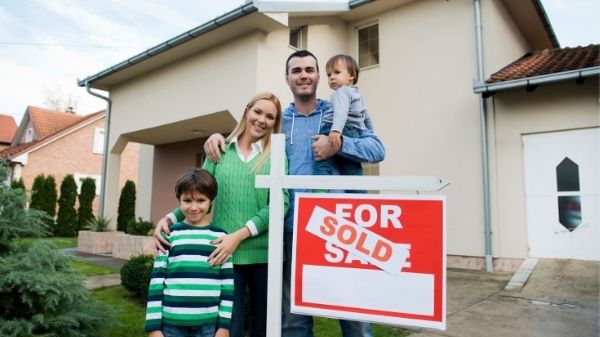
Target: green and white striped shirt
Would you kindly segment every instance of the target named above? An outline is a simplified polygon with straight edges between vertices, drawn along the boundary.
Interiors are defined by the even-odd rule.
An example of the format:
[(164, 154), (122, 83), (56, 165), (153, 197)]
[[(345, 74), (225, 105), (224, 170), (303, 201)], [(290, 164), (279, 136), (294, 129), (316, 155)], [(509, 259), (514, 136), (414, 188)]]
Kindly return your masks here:
[(211, 267), (206, 260), (215, 247), (210, 245), (211, 241), (227, 234), (225, 231), (211, 224), (204, 227), (196, 227), (180, 222), (170, 227), (171, 233), (167, 240), (172, 244), (168, 254), (161, 254), (155, 259), (148, 293), (145, 327), (146, 332), (161, 330), (163, 324), (178, 326), (187, 326), (194, 327), (206, 324), (215, 324), (219, 328), (229, 329), (233, 304), (233, 265), (230, 259), (220, 266)]

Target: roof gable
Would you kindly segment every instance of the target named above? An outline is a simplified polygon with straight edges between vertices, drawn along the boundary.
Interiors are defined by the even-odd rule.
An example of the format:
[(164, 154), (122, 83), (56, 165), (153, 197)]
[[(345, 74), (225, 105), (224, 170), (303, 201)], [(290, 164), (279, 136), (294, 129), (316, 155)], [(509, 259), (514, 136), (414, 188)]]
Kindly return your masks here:
[(30, 119), (36, 133), (37, 139), (41, 139), (53, 134), (69, 126), (77, 123), (86, 117), (84, 116), (74, 114), (76, 113), (56, 111), (32, 106), (28, 106), (26, 113), (30, 114)]
[[(71, 133), (71, 132), (86, 126), (90, 123), (104, 117), (105, 115), (105, 110), (103, 110), (84, 116), (77, 116), (79, 121), (72, 123), (53, 133), (49, 134), (42, 138), (38, 138), (32, 142), (28, 143), (17, 144), (0, 151), (0, 158), (4, 158), (10, 160), (18, 156), (32, 151), (46, 145), (59, 138), (64, 137)], [(43, 116), (43, 111), (42, 114), (38, 114), (38, 117)], [(52, 112), (52, 110), (46, 110), (48, 111)], [(40, 109), (45, 110), (47, 109)]]

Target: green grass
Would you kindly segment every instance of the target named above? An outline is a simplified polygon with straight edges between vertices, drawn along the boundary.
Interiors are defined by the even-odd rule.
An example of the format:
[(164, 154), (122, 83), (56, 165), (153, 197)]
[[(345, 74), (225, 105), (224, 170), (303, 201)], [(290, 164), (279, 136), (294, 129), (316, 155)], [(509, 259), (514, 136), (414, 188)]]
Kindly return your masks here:
[(29, 237), (27, 238), (22, 238), (18, 240), (23, 243), (30, 244), (36, 241), (48, 241), (54, 244), (58, 249), (69, 248), (77, 247), (77, 237), (57, 237), (45, 238)]
[(77, 260), (73, 258), (71, 263), (72, 267), (82, 273), (85, 277), (103, 275), (116, 273), (120, 272), (115, 268), (111, 268), (83, 262)]
[(148, 334), (143, 331), (144, 320), (145, 316), (145, 303), (133, 297), (133, 294), (120, 286), (114, 286), (91, 291), (92, 297), (109, 305), (112, 307), (114, 314), (118, 321), (110, 330), (109, 337), (146, 337)]
[[(314, 335), (317, 336), (332, 337), (341, 336), (341, 330), (337, 319), (334, 319), (318, 317), (314, 321)], [(373, 334), (376, 337), (405, 337), (410, 335), (413, 331), (406, 330), (398, 328), (376, 324), (372, 324)]]

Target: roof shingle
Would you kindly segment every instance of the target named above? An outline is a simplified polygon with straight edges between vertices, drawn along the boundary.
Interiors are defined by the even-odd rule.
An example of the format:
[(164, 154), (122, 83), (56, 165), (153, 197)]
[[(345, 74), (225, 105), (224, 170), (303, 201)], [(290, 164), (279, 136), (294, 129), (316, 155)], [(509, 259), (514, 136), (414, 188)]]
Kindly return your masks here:
[(57, 132), (71, 125), (75, 124), (84, 118), (86, 116), (77, 115), (73, 113), (51, 110), (32, 106), (28, 106), (27, 110), (29, 111), (30, 117), (35, 128), (37, 139), (40, 139)]
[(490, 76), (486, 83), (494, 83), (545, 75), (600, 66), (600, 55), (599, 53), (600, 47), (599, 43), (595, 45), (591, 44), (585, 47), (546, 49), (542, 51), (536, 51), (529, 53)]
[(11, 116), (0, 114), (0, 143), (4, 143), (8, 144), (11, 143), (17, 129), (17, 125), (13, 117)]

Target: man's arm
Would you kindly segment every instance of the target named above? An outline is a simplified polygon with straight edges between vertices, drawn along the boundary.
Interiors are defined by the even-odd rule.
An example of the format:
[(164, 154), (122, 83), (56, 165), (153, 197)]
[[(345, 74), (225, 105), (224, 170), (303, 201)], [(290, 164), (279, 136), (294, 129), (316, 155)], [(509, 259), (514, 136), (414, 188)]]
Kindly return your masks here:
[(353, 138), (346, 136), (342, 136), (342, 143), (341, 148), (334, 146), (328, 141), (328, 137), (324, 135), (319, 135), (313, 136), (313, 141), (312, 148), (315, 159), (319, 161), (327, 159), (336, 154), (348, 159), (358, 162), (376, 163), (384, 160), (385, 156), (385, 149), (382, 142), (376, 135), (369, 131), (364, 131), (361, 137)]

